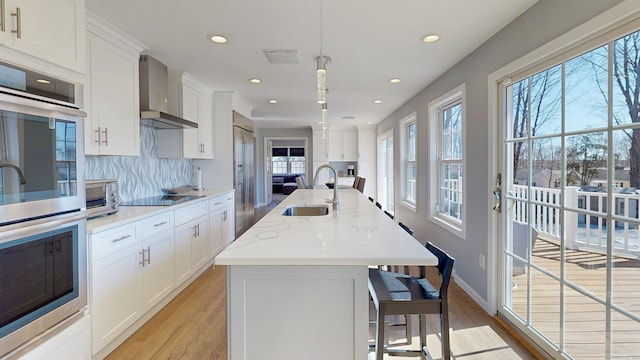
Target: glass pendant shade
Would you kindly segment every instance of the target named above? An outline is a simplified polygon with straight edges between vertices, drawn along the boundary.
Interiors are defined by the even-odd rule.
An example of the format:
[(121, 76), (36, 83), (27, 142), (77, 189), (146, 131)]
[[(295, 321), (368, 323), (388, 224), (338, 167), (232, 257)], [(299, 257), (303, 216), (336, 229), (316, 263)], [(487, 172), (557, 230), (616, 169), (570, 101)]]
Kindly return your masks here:
[(322, 68), (318, 68), (320, 69), (317, 69), (317, 103), (323, 104), (326, 103), (326, 69)]

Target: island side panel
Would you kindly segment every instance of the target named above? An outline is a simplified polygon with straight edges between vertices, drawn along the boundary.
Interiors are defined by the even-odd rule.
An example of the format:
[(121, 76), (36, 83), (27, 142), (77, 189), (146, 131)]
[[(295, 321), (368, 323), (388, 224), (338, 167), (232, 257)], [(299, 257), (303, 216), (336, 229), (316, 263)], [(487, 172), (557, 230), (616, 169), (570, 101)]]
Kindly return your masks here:
[(366, 266), (228, 266), (228, 359), (233, 360), (329, 359), (336, 360), (368, 359), (368, 270)]

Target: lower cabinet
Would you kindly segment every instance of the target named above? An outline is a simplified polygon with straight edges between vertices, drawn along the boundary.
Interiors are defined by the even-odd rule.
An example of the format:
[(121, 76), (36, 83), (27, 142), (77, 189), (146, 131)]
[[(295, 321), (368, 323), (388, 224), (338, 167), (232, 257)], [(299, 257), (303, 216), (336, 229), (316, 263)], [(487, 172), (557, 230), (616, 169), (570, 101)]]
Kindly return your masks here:
[(235, 239), (234, 212), (234, 197), (233, 193), (221, 195), (210, 200), (210, 256), (214, 257)]
[(90, 235), (90, 260), (89, 307), (91, 314), (91, 353), (95, 356), (116, 339), (126, 330), (133, 325), (139, 326), (140, 318), (164, 299), (201, 269), (234, 238), (233, 210), (234, 206), (233, 192), (213, 197), (210, 201), (202, 201), (150, 216), (144, 219), (99, 232)]
[(90, 337), (91, 331), (91, 316), (85, 316), (80, 319), (60, 332), (36, 347), (20, 358), (20, 360), (39, 360), (64, 359), (87, 360), (91, 360), (91, 341)]

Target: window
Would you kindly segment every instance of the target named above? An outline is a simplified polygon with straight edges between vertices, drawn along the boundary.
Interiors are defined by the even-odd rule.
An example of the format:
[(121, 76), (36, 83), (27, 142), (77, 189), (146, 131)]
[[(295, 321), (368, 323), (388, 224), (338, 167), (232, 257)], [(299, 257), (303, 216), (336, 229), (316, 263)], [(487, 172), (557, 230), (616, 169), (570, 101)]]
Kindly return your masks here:
[(430, 198), (430, 218), (456, 234), (464, 237), (464, 161), (464, 84), (449, 93), (435, 100), (429, 104), (429, 116), (431, 143), (431, 157)]
[(381, 205), (383, 209), (393, 214), (394, 212), (394, 189), (393, 172), (394, 168), (393, 159), (393, 130), (391, 129), (378, 137), (378, 201)]
[(305, 149), (302, 147), (274, 147), (272, 150), (272, 174), (305, 174)]
[(401, 153), (402, 169), (401, 173), (402, 185), (401, 191), (402, 197), (402, 203), (406, 206), (415, 211), (416, 207), (416, 174), (417, 170), (416, 161), (416, 114), (414, 113), (400, 122), (401, 126)]

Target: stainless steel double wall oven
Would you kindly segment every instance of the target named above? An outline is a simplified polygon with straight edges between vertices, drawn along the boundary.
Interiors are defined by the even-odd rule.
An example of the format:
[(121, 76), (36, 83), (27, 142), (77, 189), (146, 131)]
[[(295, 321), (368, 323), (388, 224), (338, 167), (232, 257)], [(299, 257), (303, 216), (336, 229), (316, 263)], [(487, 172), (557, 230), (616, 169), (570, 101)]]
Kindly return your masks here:
[(84, 114), (81, 110), (81, 86), (6, 64), (0, 63), (0, 357), (18, 355), (83, 315), (87, 302), (87, 248), (84, 176)]

